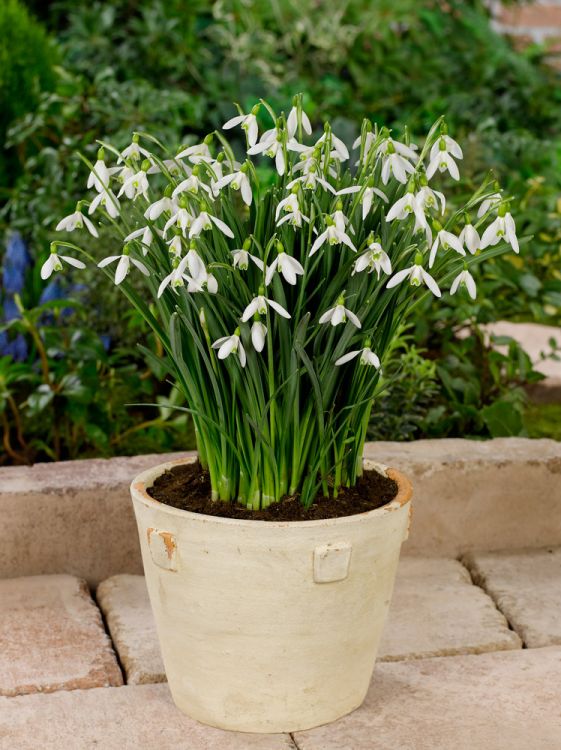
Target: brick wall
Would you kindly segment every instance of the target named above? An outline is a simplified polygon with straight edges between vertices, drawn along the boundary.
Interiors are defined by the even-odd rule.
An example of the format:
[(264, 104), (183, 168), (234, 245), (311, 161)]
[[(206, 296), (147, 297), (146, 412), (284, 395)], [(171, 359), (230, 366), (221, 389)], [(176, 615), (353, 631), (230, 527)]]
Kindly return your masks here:
[(535, 43), (544, 44), (554, 52), (561, 52), (561, 0), (538, 0), (534, 2), (504, 7), (498, 0), (492, 0), (489, 4), (494, 19), (493, 23), (496, 29), (504, 33), (519, 39), (521, 44)]

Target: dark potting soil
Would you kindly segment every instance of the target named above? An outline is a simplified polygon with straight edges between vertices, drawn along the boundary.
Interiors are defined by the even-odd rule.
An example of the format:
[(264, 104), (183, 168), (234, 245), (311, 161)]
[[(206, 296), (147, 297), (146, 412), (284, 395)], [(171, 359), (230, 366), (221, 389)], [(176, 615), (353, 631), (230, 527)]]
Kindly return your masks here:
[(211, 501), (211, 487), (208, 473), (196, 462), (176, 466), (159, 476), (147, 491), (150, 496), (160, 502), (175, 508), (208, 515), (250, 520), (275, 521), (303, 521), (342, 517), (367, 512), (388, 503), (396, 496), (398, 488), (396, 482), (374, 471), (365, 471), (355, 487), (340, 489), (336, 498), (318, 495), (310, 507), (306, 509), (301, 504), (299, 494), (284, 497), (264, 510), (250, 510), (239, 503), (216, 501)]

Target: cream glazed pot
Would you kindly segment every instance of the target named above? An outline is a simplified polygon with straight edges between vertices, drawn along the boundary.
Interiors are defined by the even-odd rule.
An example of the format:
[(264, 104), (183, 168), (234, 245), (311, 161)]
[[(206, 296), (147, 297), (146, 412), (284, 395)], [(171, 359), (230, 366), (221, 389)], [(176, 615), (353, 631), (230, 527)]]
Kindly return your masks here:
[(333, 519), (297, 522), (267, 522), (214, 517), (176, 509), (153, 500), (145, 491), (164, 470), (190, 459), (162, 464), (137, 476), (131, 486), (146, 579), (171, 694), (178, 709), (200, 722), (224, 729), (251, 732), (293, 732), (331, 722), (359, 707), (366, 695), (392, 593), (401, 545), (408, 534), (412, 490), (409, 481), (400, 473), (365, 460), (365, 469), (375, 469), (397, 481), (399, 492), (392, 502), (370, 512)]

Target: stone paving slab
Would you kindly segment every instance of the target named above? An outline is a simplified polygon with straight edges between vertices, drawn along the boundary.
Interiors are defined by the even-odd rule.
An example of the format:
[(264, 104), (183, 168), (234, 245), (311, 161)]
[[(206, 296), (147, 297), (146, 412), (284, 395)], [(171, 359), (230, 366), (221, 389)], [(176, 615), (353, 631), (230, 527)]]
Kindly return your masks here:
[(473, 585), (470, 575), (463, 565), (456, 560), (411, 558), (404, 557), (400, 562), (388, 620), (385, 627), (378, 658), (382, 660), (391, 661), (484, 652), (520, 648), (522, 644), (518, 635), (510, 630), (504, 616), (498, 611), (493, 602), (479, 587)]
[(11, 696), (31, 693), (122, 685), (122, 676), (108, 637), (104, 630), (100, 613), (91, 598), (85, 582), (68, 575), (54, 575), (0, 580), (0, 695)]
[[(505, 618), (496, 608), (492, 600), (479, 588), (473, 585), (468, 572), (458, 561), (446, 559), (403, 558), (400, 563), (389, 617), (378, 657), (383, 660), (400, 660), (521, 648), (520, 638), (509, 629)], [(97, 598), (104, 614), (116, 649), (127, 676), (127, 682), (138, 684), (165, 681), (165, 674), (147, 591), (143, 576), (117, 575), (100, 584), (97, 591)]]
[(123, 574), (114, 576), (101, 583), (96, 592), (97, 601), (104, 615), (114, 644), (125, 672), (127, 684), (140, 684), (162, 682), (166, 681), (165, 673), (144, 576)]
[(521, 637), (527, 647), (532, 648), (553, 645), (561, 645), (561, 547), (515, 553), (510, 552), (498, 553), (471, 553), (465, 557), (465, 563), (469, 567), (476, 582), (486, 590), (506, 617), (513, 628)]
[(295, 733), (294, 738), (299, 750), (558, 750), (561, 746), (561, 708), (559, 687), (561, 683), (561, 648), (555, 647), (392, 663), (381, 663), (376, 666), (370, 690), (362, 707), (335, 723), (304, 732)]
[(294, 746), (289, 735), (256, 735), (227, 732), (205, 726), (185, 716), (173, 704), (167, 685), (158, 684), (60, 692), (47, 695), (33, 695), (14, 698), (0, 698), (0, 750), (117, 750), (293, 750)]

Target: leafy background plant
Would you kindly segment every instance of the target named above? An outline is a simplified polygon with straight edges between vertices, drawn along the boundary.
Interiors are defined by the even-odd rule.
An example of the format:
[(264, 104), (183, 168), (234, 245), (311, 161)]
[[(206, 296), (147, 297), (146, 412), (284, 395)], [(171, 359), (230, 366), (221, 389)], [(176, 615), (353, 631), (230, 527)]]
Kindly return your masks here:
[[(305, 107), (316, 123), (329, 116), (338, 134), (350, 141), (363, 114), (399, 130), (408, 121), (415, 136), (445, 111), (452, 131), (467, 147), (462, 172), (467, 189), (472, 189), (491, 165), (515, 201), (519, 235), (534, 235), (524, 252), (522, 276), (516, 259), (493, 259), (482, 270), (482, 302), (465, 309), (423, 310), (398, 365), (405, 391), (413, 378), (424, 384), (408, 395), (408, 412), (400, 427), (394, 417), (404, 393), (397, 387), (380, 400), (370, 427), (374, 437), (393, 439), (454, 435), (523, 434), (531, 428), (522, 387), (538, 377), (515, 351), (514, 366), (480, 343), (478, 324), (501, 318), (561, 324), (561, 171), (559, 167), (561, 100), (558, 71), (544, 63), (544, 51), (535, 46), (521, 53), (491, 28), (486, 7), (478, 0), (463, 2), (335, 0), (328, 5), (311, 0), (266, 2), (255, 0), (153, 0), (80, 3), (9, 0), (0, 7), (0, 31), (7, 23), (14, 32), (0, 34), (1, 137), (6, 137), (5, 167), (0, 166), (0, 194), (6, 198), (0, 214), (6, 241), (17, 231), (24, 240), (30, 260), (20, 298), (29, 313), (41, 297), (36, 264), (45, 257), (57, 219), (72, 210), (84, 183), (85, 171), (75, 153), (95, 154), (95, 138), (104, 137), (123, 147), (131, 130), (142, 126), (172, 145), (220, 125), (232, 112), (232, 99), (247, 108), (264, 95), (278, 108), (288, 108), (293, 92), (305, 91)], [(128, 403), (147, 402), (172, 388), (159, 382), (160, 371), (140, 380), (125, 373), (152, 371), (134, 343), (145, 335), (138, 318), (126, 317), (120, 299), (110, 287), (99, 287), (86, 277), (82, 289), (60, 288), (57, 295), (78, 299), (84, 307), (51, 323), (51, 328), (74, 326), (85, 342), (109, 336), (109, 352), (92, 346), (97, 370), (108, 395), (113, 371), (128, 388), (118, 395)], [(13, 398), (24, 415), (40, 369), (30, 334), (12, 324), (0, 349), (22, 376), (10, 385)], [(141, 449), (129, 437), (112, 443), (111, 427), (93, 408), (86, 419), (106, 436), (91, 428), (79, 442), (80, 455), (129, 451)], [(24, 432), (37, 444), (25, 460), (51, 457), (53, 440), (44, 420), (24, 418)], [(152, 419), (157, 410), (140, 409), (120, 411), (119, 432)], [(19, 314), (4, 270), (0, 300), (5, 324)], [(190, 443), (186, 426), (166, 433), (161, 449), (185, 447)], [(61, 456), (71, 456), (72, 429), (61, 431)], [(458, 341), (449, 334), (468, 320), (473, 336)], [(7, 406), (2, 413), (14, 440), (17, 433), (13, 415)], [(39, 335), (44, 339), (55, 334), (46, 330), (43, 313), (37, 317)], [(493, 409), (517, 415), (506, 421), (492, 418)], [(52, 360), (52, 372), (61, 380), (65, 374)], [(72, 425), (78, 418), (71, 410), (62, 409)], [(39, 15), (50, 37), (32, 15)], [(111, 368), (104, 364), (104, 357), (113, 357)]]

